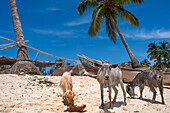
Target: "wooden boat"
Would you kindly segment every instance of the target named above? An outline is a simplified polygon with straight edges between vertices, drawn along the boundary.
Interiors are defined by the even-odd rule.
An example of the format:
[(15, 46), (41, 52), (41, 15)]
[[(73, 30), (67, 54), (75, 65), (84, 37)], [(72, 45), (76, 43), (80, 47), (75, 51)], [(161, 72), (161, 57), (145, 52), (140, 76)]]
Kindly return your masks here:
[[(80, 61), (84, 67), (86, 71), (90, 73), (91, 74), (97, 75), (98, 70), (102, 64), (102, 62), (100, 61), (89, 58), (83, 55), (78, 55), (80, 60)], [(121, 64), (118, 64), (122, 71), (122, 78), (124, 82), (131, 82), (136, 76), (136, 75), (142, 71), (150, 69), (150, 68), (147, 67), (143, 68), (130, 68), (122, 67)], [(165, 72), (163, 76), (163, 84), (170, 85), (170, 72)]]
[(79, 56), (81, 55), (79, 55), (78, 54), (80, 61), (84, 67), (86, 71), (92, 74), (98, 75), (97, 74), (99, 68), (99, 65), (103, 64), (101, 62), (101, 61), (91, 59), (83, 55)]

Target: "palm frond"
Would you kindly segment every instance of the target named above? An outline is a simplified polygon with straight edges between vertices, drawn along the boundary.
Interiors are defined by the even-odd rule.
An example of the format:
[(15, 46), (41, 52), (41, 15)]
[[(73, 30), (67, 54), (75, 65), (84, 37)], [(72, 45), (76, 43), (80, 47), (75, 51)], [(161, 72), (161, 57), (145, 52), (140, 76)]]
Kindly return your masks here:
[(102, 7), (100, 7), (92, 21), (90, 27), (88, 31), (88, 34), (93, 37), (96, 36), (101, 26), (102, 21), (103, 23), (104, 15), (104, 8)]
[(128, 0), (132, 3), (137, 4), (141, 4), (145, 1), (143, 0)]
[(95, 0), (82, 0), (80, 4), (77, 6), (77, 10), (78, 10), (80, 16), (82, 16), (84, 12), (85, 12), (87, 8), (93, 8), (97, 6), (98, 6), (98, 4), (99, 2)]
[(99, 9), (100, 9), (101, 5), (98, 6), (94, 9), (91, 17), (91, 22), (94, 18), (94, 17)]
[(139, 25), (139, 19), (136, 17), (130, 12), (118, 6), (116, 8), (118, 13), (119, 13), (123, 20), (128, 21), (126, 22), (130, 22), (130, 24), (132, 24), (134, 26), (138, 27)]
[(116, 36), (115, 29), (110, 19), (111, 18), (106, 18), (106, 30), (108, 33), (109, 38), (115, 43), (116, 43)]

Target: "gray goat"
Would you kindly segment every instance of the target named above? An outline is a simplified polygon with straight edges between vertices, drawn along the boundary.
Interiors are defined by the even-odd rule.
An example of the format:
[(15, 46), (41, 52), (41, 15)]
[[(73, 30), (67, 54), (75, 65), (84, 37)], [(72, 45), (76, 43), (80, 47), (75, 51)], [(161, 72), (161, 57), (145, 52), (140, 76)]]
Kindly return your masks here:
[(97, 79), (100, 85), (101, 97), (101, 105), (102, 106), (98, 107), (103, 109), (104, 108), (103, 93), (103, 89), (107, 87), (108, 87), (109, 91), (109, 97), (110, 103), (109, 107), (111, 108), (111, 87), (112, 87), (115, 93), (114, 100), (113, 98), (113, 103), (116, 102), (116, 98), (117, 98), (118, 91), (116, 87), (116, 85), (120, 84), (121, 87), (123, 92), (124, 98), (124, 105), (126, 105), (126, 93), (124, 89), (124, 86), (122, 80), (122, 73), (117, 64), (109, 64), (109, 60), (106, 62), (105, 63), (102, 59), (101, 62), (102, 60), (102, 65), (98, 72), (97, 77)]
[(162, 104), (165, 104), (164, 100), (163, 91), (163, 71), (159, 71), (155, 70), (154, 71), (150, 70), (145, 70), (147, 71), (144, 71), (140, 73), (138, 73), (132, 82), (126, 86), (126, 89), (127, 93), (131, 96), (129, 97), (134, 97), (135, 95), (134, 90), (136, 86), (139, 86), (140, 91), (140, 95), (139, 99), (142, 99), (142, 94), (144, 87), (144, 86), (148, 86), (153, 93), (153, 97), (151, 101), (151, 102), (155, 102), (156, 97), (156, 93), (157, 93), (155, 89), (155, 87), (158, 87), (161, 95), (162, 100)]

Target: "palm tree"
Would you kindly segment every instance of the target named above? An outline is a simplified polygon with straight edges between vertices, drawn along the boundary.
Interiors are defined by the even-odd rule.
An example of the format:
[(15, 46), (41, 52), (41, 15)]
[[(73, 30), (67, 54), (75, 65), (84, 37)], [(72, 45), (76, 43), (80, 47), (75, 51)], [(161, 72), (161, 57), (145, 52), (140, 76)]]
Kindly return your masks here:
[(166, 63), (170, 62), (170, 46), (169, 42), (165, 41), (161, 42), (158, 43), (161, 45), (158, 46), (160, 54), (160, 58), (162, 58), (164, 62), (164, 64), (168, 64)]
[(154, 42), (149, 44), (148, 47), (149, 47), (147, 52), (148, 54), (149, 52), (148, 57), (150, 57), (150, 61), (151, 60), (155, 59), (156, 64), (154, 65), (161, 68), (162, 67), (169, 67), (170, 57), (170, 46), (169, 42), (165, 41), (161, 42), (159, 42), (159, 46), (154, 40)]
[(149, 44), (148, 47), (149, 47), (147, 51), (147, 53), (149, 53), (147, 57), (149, 58), (150, 56), (150, 60), (157, 59), (158, 59), (159, 53), (159, 48), (157, 44), (155, 42), (154, 40), (154, 42)]
[[(10, 4), (12, 17), (13, 21), (14, 31), (15, 33), (16, 41), (22, 43), (20, 44), (25, 44), (24, 40), (23, 29), (22, 31), (21, 23), (19, 17), (18, 11), (17, 9), (16, 0), (9, 0)], [(27, 60), (29, 59), (29, 55), (26, 47), (21, 46), (17, 46), (17, 60)]]
[(108, 34), (108, 36), (115, 44), (116, 42), (116, 35), (115, 30), (117, 31), (127, 51), (132, 62), (132, 67), (138, 67), (142, 66), (140, 64), (131, 51), (119, 28), (117, 23), (118, 17), (120, 17), (124, 20), (128, 22), (134, 26), (139, 26), (139, 20), (130, 12), (124, 9), (124, 6), (127, 4), (133, 3), (138, 4), (142, 4), (143, 2), (143, 0), (82, 0), (80, 4), (79, 4), (77, 8), (80, 16), (88, 9), (86, 8), (92, 9), (94, 8), (91, 18), (91, 24), (88, 31), (88, 34), (93, 37), (97, 35), (101, 26), (101, 22), (102, 24), (105, 20), (106, 26), (106, 30)]
[(147, 59), (143, 59), (145, 60), (141, 61), (141, 65), (144, 66), (150, 66), (151, 64)]
[[(39, 70), (37, 68), (32, 62), (28, 62), (29, 58), (29, 55), (26, 47), (17, 45), (17, 62), (13, 65), (11, 69), (11, 73), (17, 73), (24, 72), (28, 74), (41, 74)], [(13, 24), (16, 40), (18, 42), (22, 44), (25, 44), (24, 36), (23, 33), (20, 20), (19, 17), (18, 11), (17, 9), (16, 0), (9, 0), (11, 11), (12, 16)]]

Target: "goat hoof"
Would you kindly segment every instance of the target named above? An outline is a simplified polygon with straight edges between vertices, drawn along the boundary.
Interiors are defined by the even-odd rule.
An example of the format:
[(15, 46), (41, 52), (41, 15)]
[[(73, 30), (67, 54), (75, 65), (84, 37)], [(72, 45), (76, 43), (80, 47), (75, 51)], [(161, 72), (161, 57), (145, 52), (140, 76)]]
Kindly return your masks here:
[(117, 101), (113, 100), (112, 103), (115, 103)]
[(156, 100), (151, 100), (151, 103), (154, 103), (155, 101)]
[(165, 102), (163, 102), (161, 103), (165, 105)]
[(126, 101), (123, 105), (124, 106), (128, 105), (127, 104)]
[(104, 105), (102, 105), (98, 107), (101, 109), (104, 109)]
[(141, 97), (138, 98), (141, 100), (143, 100), (143, 98)]
[(109, 107), (111, 110), (112, 107), (110, 103)]

